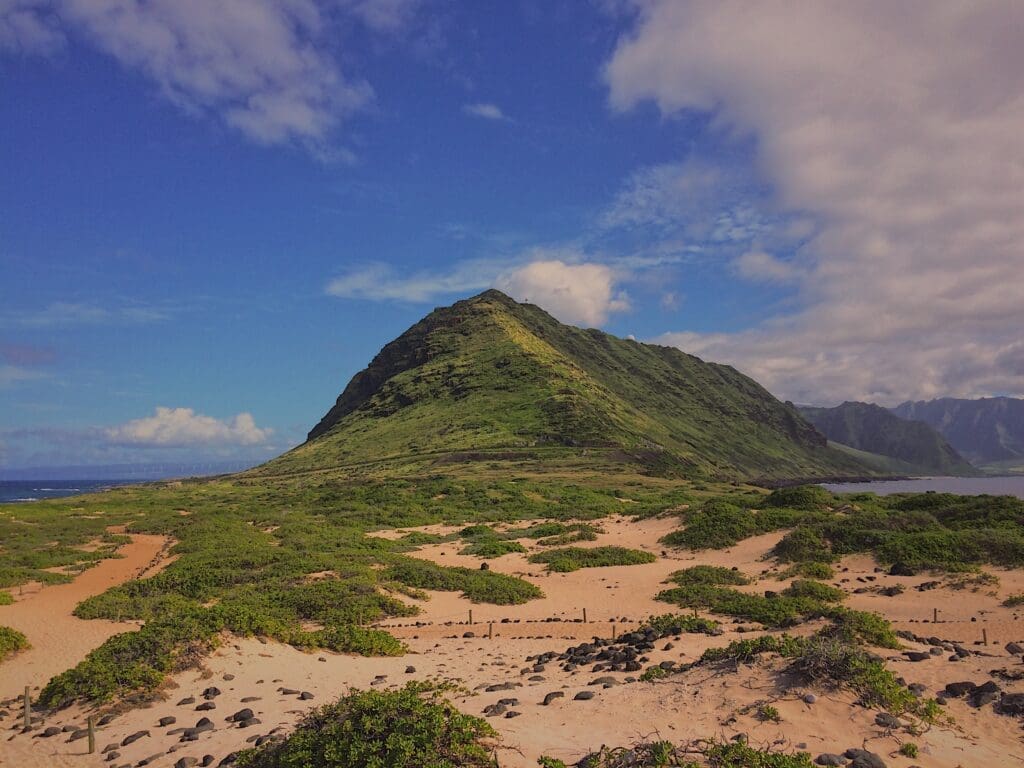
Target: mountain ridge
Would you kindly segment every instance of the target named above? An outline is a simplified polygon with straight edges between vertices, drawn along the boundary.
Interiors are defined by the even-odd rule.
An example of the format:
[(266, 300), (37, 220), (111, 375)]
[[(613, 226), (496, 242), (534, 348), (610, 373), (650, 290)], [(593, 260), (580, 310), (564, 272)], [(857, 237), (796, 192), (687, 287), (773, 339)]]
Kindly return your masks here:
[(563, 325), (537, 306), (518, 303), (495, 289), (433, 311), (383, 347), (366, 368), (355, 375), (303, 444), (256, 471), (266, 474), (415, 463), (419, 470), (466, 461), (583, 461), (633, 465), (654, 473), (741, 478), (833, 477), (878, 474), (854, 458), (828, 447), (826, 439), (794, 409), (730, 366), (708, 363), (677, 349), (617, 338), (601, 331)]
[(982, 465), (1013, 464), (1024, 466), (1024, 399), (1005, 397), (993, 397), (977, 399), (941, 398), (928, 401), (907, 401), (889, 410), (902, 418), (911, 418), (925, 422), (935, 429), (959, 452), (974, 463)]
[(952, 475), (976, 475), (981, 473), (968, 462), (932, 427), (921, 421), (903, 419), (877, 404), (848, 401), (831, 408), (801, 406), (798, 410), (830, 440), (855, 449), (894, 459), (905, 464), (904, 470), (925, 474)]

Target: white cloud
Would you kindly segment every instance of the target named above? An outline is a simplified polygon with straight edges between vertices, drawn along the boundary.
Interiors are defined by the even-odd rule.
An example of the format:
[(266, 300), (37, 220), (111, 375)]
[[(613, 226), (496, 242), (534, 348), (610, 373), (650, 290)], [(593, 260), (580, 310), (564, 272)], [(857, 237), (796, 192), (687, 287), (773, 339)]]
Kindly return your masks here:
[(265, 444), (271, 437), (273, 430), (266, 428), (258, 428), (251, 414), (242, 412), (230, 419), (222, 420), (196, 413), (192, 408), (177, 408), (157, 407), (154, 415), (130, 421), (124, 424), (104, 430), (105, 438), (113, 443), (155, 447), (168, 447), (226, 445), (248, 446)]
[(344, 156), (346, 151), (331, 147), (331, 136), (346, 118), (372, 101), (372, 88), (361, 78), (345, 74), (338, 62), (336, 20), (355, 19), (377, 33), (395, 33), (411, 20), (419, 0), (145, 0), (0, 0), (0, 48), (23, 53), (49, 54), (62, 46), (67, 35), (83, 39), (131, 70), (140, 72), (154, 83), (162, 95), (189, 114), (213, 114), (255, 142), (266, 144), (299, 143), (322, 157)]
[(735, 260), (734, 265), (737, 272), (742, 278), (753, 281), (785, 283), (797, 280), (800, 275), (799, 271), (793, 264), (779, 259), (761, 250), (753, 250), (746, 252)]
[(0, 326), (21, 326), (38, 328), (59, 327), (73, 327), (87, 325), (132, 324), (155, 322), (167, 319), (167, 314), (163, 311), (149, 306), (129, 305), (107, 307), (91, 304), (72, 302), (54, 302), (41, 309), (35, 310), (8, 310), (0, 315)]
[(602, 325), (610, 314), (628, 309), (628, 298), (618, 285), (631, 276), (630, 268), (635, 265), (627, 258), (621, 265), (598, 263), (583, 253), (570, 247), (553, 248), (537, 247), (525, 251), (511, 258), (469, 260), (457, 263), (448, 271), (420, 271), (405, 275), (387, 264), (373, 263), (356, 268), (330, 281), (325, 289), (328, 294), (339, 297), (379, 301), (406, 301), (420, 303), (471, 293), (492, 287), (505, 291), (515, 298), (536, 303), (563, 321), (576, 324)]
[(501, 109), (496, 105), (492, 103), (472, 103), (463, 106), (463, 111), (469, 115), (486, 119), (491, 120), (499, 121), (508, 119)]
[(400, 273), (391, 265), (380, 263), (370, 263), (350, 270), (329, 282), (326, 289), (327, 293), (336, 297), (386, 301), (427, 302), (441, 296), (477, 291), (491, 286), (502, 268), (500, 262), (489, 260), (472, 260), (458, 263), (448, 272), (417, 271), (407, 275)]
[(36, 380), (48, 376), (45, 373), (20, 366), (4, 364), (0, 364), (0, 388), (5, 388), (24, 381)]
[(629, 309), (628, 297), (615, 287), (615, 271), (606, 265), (589, 263), (570, 264), (560, 260), (543, 260), (531, 262), (500, 277), (496, 286), (518, 300), (537, 304), (563, 322), (587, 326), (599, 326), (607, 321), (609, 314)]
[[(767, 319), (761, 326), (738, 334), (663, 337), (747, 369), (780, 395), (803, 400), (875, 399), (886, 402), (945, 394), (968, 396), (1001, 392), (1024, 394), (1018, 347), (1024, 314), (1020, 277), (1024, 259), (1024, 52), (1019, 42), (1024, 6), (1011, 0), (909, 2), (889, 4), (725, 0), (703, 3), (652, 0), (643, 6), (635, 29), (620, 42), (606, 70), (612, 107), (623, 109), (653, 99), (666, 115), (694, 111), (712, 114), (717, 129), (750, 139), (757, 148), (757, 166), (779, 208), (796, 213), (807, 240), (796, 254), (802, 276), (799, 310)], [(736, 265), (740, 272), (782, 275), (775, 260), (747, 256)]]
[(0, 50), (6, 50), (19, 54), (50, 54), (62, 48), (65, 41), (56, 16), (48, 11), (48, 2), (44, 0), (0, 0)]

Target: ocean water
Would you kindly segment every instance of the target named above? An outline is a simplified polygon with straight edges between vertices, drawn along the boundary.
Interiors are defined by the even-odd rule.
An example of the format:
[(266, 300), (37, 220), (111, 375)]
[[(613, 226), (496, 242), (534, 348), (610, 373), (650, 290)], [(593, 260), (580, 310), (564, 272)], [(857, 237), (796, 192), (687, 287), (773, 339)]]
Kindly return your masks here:
[(857, 493), (868, 492), (884, 495), (895, 493), (932, 491), (965, 495), (1010, 495), (1024, 499), (1024, 475), (1018, 476), (975, 478), (943, 477), (919, 478), (907, 480), (875, 481), (856, 483), (824, 484), (831, 491), (841, 493)]
[(0, 503), (25, 502), (70, 496), (103, 490), (112, 486), (123, 485), (139, 481), (127, 480), (29, 480), (25, 481), (0, 481)]

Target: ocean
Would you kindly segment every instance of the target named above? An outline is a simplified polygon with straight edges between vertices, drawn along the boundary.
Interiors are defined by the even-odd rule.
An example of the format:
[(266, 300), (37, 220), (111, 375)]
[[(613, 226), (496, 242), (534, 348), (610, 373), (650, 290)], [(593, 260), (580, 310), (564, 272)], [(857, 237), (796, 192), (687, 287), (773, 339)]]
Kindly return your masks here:
[(31, 480), (20, 481), (0, 481), (0, 503), (25, 502), (64, 497), (103, 490), (112, 486), (123, 485), (140, 481), (137, 480)]
[(876, 481), (854, 483), (824, 484), (831, 491), (841, 493), (857, 493), (868, 492), (884, 495), (895, 493), (932, 491), (966, 495), (1010, 495), (1024, 499), (1024, 476), (1006, 476), (1002, 477), (968, 478), (950, 477), (919, 478), (908, 480)]

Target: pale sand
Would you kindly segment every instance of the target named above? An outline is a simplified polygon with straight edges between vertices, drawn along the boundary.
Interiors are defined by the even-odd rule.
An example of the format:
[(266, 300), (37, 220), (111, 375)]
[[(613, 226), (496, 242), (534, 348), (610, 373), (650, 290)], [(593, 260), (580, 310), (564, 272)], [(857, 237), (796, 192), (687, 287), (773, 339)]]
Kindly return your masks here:
[[(698, 562), (736, 567), (754, 577), (771, 568), (764, 559), (779, 534), (750, 539), (727, 551), (673, 554), (647, 565), (582, 570), (549, 576), (517, 554), (490, 561), (494, 571), (522, 574), (545, 590), (546, 598), (520, 606), (474, 605), (453, 593), (432, 593), (418, 618), (384, 622), (414, 653), (387, 660), (303, 652), (279, 644), (228, 638), (202, 670), (177, 674), (165, 700), (121, 715), (98, 735), (99, 749), (141, 729), (151, 735), (120, 750), (121, 756), (110, 764), (84, 754), (84, 740), (66, 744), (63, 737), (33, 741), (21, 735), (0, 744), (0, 764), (30, 768), (133, 764), (154, 754), (166, 754), (152, 765), (169, 767), (181, 756), (223, 755), (245, 746), (247, 738), (292, 726), (303, 712), (356, 688), (368, 688), (379, 674), (385, 688), (428, 677), (456, 680), (471, 691), (480, 685), (510, 681), (524, 684), (512, 690), (455, 697), (455, 704), (472, 715), (502, 698), (517, 697), (519, 717), (488, 719), (501, 735), (498, 754), (504, 768), (535, 766), (538, 755), (546, 754), (572, 761), (602, 744), (619, 745), (654, 736), (678, 742), (746, 733), (755, 745), (803, 746), (813, 754), (862, 745), (884, 756), (890, 766), (926, 765), (935, 767), (1018, 765), (1024, 762), (1020, 722), (953, 700), (948, 708), (956, 727), (934, 728), (911, 739), (921, 746), (922, 755), (915, 761), (895, 755), (900, 741), (874, 725), (874, 712), (854, 706), (851, 694), (814, 690), (819, 701), (807, 706), (792, 692), (777, 700), (775, 679), (766, 663), (731, 674), (702, 667), (655, 683), (632, 683), (604, 689), (586, 684), (607, 672), (564, 672), (555, 661), (546, 666), (541, 682), (528, 681), (526, 657), (612, 634), (611, 618), (630, 618), (629, 624), (615, 623), (616, 632), (634, 625), (645, 616), (673, 609), (652, 599), (669, 572)], [(1007, 640), (1024, 638), (1024, 623), (998, 604), (1001, 598), (1024, 587), (1024, 573), (1001, 571), (997, 596), (941, 589), (920, 593), (911, 588), (930, 578), (877, 575), (870, 557), (844, 559), (843, 588), (903, 583), (909, 587), (901, 596), (851, 595), (848, 605), (881, 611), (917, 634), (973, 641), (988, 627), (990, 656), (974, 656), (953, 665), (944, 655), (915, 664), (884, 650), (896, 672), (935, 691), (954, 680), (986, 681), (992, 668), (1023, 666), (1001, 648)], [(617, 518), (600, 522), (607, 532), (589, 546), (613, 543), (662, 552), (655, 539), (677, 525), (675, 520), (630, 521)], [(692, 660), (705, 649), (741, 637), (730, 622), (723, 637), (684, 636), (668, 651), (660, 640), (650, 662)], [(413, 554), (447, 564), (479, 567), (480, 560), (456, 554), (462, 543), (428, 546)], [(218, 729), (181, 746), (168, 729), (192, 725), (207, 714)], [(182, 696), (199, 696), (210, 684), (222, 689), (212, 713), (175, 705)], [(248, 729), (235, 728), (224, 719), (241, 707), (252, 707), (262, 723)], [(783, 717), (780, 724), (758, 722), (749, 708), (762, 701), (772, 701)], [(82, 724), (87, 713), (76, 707), (51, 717), (46, 724)], [(787, 582), (767, 578), (748, 590), (781, 589)], [(282, 686), (315, 694), (310, 702), (277, 691)], [(547, 692), (561, 690), (567, 695), (546, 707), (539, 704)], [(940, 608), (940, 625), (919, 623), (934, 607)], [(176, 725), (157, 729), (157, 719), (167, 714), (178, 717)], [(580, 690), (595, 690), (593, 701), (572, 701)], [(1024, 683), (1000, 683), (1007, 690), (1024, 692)], [(0, 722), (5, 731), (17, 720), (14, 712)], [(578, 621), (587, 606), (589, 625)], [(258, 702), (242, 703), (245, 696), (260, 696)], [(473, 609), (475, 625), (467, 625), (469, 609)], [(494, 637), (486, 637), (492, 620)], [(626, 673), (609, 673), (621, 681)]]

